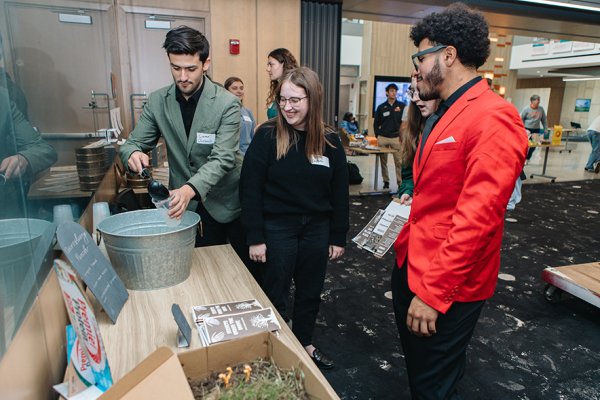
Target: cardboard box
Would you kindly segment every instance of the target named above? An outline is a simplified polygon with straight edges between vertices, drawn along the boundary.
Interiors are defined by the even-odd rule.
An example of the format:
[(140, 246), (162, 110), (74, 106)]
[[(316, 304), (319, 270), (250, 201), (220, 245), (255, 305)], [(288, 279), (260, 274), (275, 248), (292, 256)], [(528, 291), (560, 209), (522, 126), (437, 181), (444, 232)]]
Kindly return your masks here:
[(322, 376), (317, 377), (297, 356), (293, 351), (270, 332), (266, 332), (255, 335), (190, 351), (180, 353), (176, 355), (168, 348), (162, 346), (144, 360), (135, 368), (116, 383), (102, 396), (99, 400), (114, 400), (118, 399), (133, 400), (163, 399), (170, 398), (185, 400), (194, 400), (187, 378), (201, 379), (216, 371), (223, 371), (226, 367), (258, 358), (272, 358), (279, 367), (285, 369), (298, 368), (303, 371), (305, 378), (305, 388), (311, 399), (335, 399), (339, 397), (331, 394), (321, 380)]

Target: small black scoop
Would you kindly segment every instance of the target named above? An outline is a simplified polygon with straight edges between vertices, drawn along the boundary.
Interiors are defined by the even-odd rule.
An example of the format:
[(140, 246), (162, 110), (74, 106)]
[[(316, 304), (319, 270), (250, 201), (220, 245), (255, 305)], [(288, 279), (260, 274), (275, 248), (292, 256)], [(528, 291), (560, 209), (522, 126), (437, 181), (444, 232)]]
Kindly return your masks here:
[(151, 174), (148, 169), (144, 168), (141, 172), (140, 175), (145, 178), (150, 178), (150, 181), (147, 188), (149, 194), (153, 200), (157, 201), (161, 201), (166, 199), (170, 196), (169, 191), (165, 186), (158, 181), (153, 179)]

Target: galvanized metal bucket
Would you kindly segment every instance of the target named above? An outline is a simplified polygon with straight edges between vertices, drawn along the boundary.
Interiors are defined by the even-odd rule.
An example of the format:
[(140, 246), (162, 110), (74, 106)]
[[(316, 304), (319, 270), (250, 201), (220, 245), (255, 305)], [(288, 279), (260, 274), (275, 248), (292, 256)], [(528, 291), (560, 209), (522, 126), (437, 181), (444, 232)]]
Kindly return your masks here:
[(100, 223), (97, 228), (104, 240), (106, 249), (113, 266), (127, 288), (134, 290), (149, 290), (169, 287), (182, 282), (189, 277), (191, 265), (191, 259), (200, 216), (194, 212), (186, 211), (179, 225), (173, 227), (166, 224), (159, 210), (152, 209), (135, 211), (118, 214), (107, 218)]

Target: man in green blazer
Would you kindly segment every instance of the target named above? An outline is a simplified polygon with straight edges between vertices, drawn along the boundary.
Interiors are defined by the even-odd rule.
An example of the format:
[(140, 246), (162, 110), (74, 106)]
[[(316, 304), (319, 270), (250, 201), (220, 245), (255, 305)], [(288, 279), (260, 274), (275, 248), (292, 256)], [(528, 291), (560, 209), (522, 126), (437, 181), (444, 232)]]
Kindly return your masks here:
[(210, 64), (208, 40), (201, 32), (185, 26), (181, 26), (168, 32), (163, 47), (167, 52), (174, 84), (151, 93), (135, 128), (120, 149), (121, 160), (132, 172), (140, 172), (143, 167), (149, 166), (149, 158), (145, 153), (155, 147), (159, 138), (163, 137), (166, 143), (170, 174), (169, 182), (171, 198), (169, 216), (180, 219), (186, 209), (198, 212), (202, 218), (201, 228), (196, 240), (196, 246), (209, 246), (230, 242), (243, 261), (248, 261), (248, 249), (240, 222), (240, 205), (238, 191), (242, 157), (239, 153), (240, 104), (238, 98), (210, 80), (205, 74)]

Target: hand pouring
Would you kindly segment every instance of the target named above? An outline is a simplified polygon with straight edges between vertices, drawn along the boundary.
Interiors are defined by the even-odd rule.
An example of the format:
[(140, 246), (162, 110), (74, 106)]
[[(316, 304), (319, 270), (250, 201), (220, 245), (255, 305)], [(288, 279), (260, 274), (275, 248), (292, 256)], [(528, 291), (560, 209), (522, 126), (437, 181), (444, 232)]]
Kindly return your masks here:
[(166, 199), (170, 196), (169, 191), (165, 186), (158, 181), (153, 179), (151, 174), (148, 169), (144, 168), (141, 172), (140, 175), (145, 178), (149, 178), (150, 180), (147, 188), (149, 194), (153, 200), (157, 201), (161, 201)]

